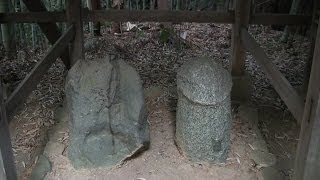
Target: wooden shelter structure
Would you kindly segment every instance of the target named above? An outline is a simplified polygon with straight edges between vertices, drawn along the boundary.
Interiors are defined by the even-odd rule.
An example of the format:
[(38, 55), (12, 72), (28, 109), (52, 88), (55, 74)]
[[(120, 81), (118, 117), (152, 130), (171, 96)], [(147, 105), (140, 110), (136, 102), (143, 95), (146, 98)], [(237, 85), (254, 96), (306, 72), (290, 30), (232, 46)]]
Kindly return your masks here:
[[(319, 11), (316, 7), (312, 16), (281, 14), (252, 14), (250, 9), (251, 5), (251, 0), (235, 0), (235, 10), (226, 12), (201, 11), (146, 10), (142, 11), (130, 10), (90, 10), (82, 8), (81, 4), (81, 0), (67, 0), (66, 12), (48, 12), (41, 0), (22, 0), (30, 12), (12, 13), (0, 13), (0, 23), (38, 23), (42, 31), (52, 45), (45, 55), (6, 100), (3, 99), (1, 88), (0, 89), (1, 116), (0, 121), (0, 147), (7, 179), (12, 180), (17, 179), (8, 127), (10, 121), (10, 117), (18, 106), (23, 103), (26, 98), (36, 87), (40, 80), (57, 58), (61, 58), (67, 68), (69, 68), (74, 64), (76, 60), (84, 59), (83, 36), (83, 22), (113, 21), (116, 22), (136, 21), (157, 22), (187, 22), (210, 23), (221, 23), (232, 24), (232, 37), (231, 68), (232, 75), (238, 77), (244, 75), (245, 55), (246, 51), (249, 51), (266, 74), (273, 86), (287, 106), (290, 111), (301, 126), (300, 136), (295, 165), (294, 174), (295, 180), (311, 180), (320, 178), (320, 65), (320, 27), (317, 27), (320, 22)], [(304, 24), (311, 25), (315, 34), (313, 60), (308, 64), (312, 64), (309, 81), (307, 96), (301, 98), (289, 82), (273, 64), (262, 48), (250, 34), (247, 29), (249, 24), (274, 25), (300, 25)], [(60, 32), (55, 22), (68, 22), (68, 29), (64, 32)]]

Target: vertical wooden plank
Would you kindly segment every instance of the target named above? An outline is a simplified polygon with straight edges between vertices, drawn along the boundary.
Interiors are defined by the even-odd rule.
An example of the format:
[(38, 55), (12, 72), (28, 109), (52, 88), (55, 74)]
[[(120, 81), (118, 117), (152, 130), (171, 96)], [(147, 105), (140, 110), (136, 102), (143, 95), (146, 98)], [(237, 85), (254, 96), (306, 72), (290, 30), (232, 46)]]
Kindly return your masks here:
[(82, 11), (81, 0), (68, 0), (67, 2), (66, 0), (67, 16), (69, 24), (73, 24), (75, 29), (75, 36), (74, 40), (71, 44), (70, 50), (71, 58), (71, 65), (75, 64), (75, 62), (81, 59), (84, 59), (84, 51), (83, 42), (84, 44), (83, 37), (83, 28), (82, 15)]
[(313, 57), (314, 50), (315, 44), (316, 39), (317, 29), (318, 24), (316, 23), (319, 17), (319, 14), (317, 13), (320, 9), (320, 3), (316, 0), (313, 3), (313, 12), (311, 24), (310, 31), (310, 42), (311, 40), (310, 50), (304, 71), (304, 81), (302, 87), (303, 93), (306, 93), (308, 88), (309, 81), (311, 69)]
[(250, 10), (251, 0), (235, 0), (234, 2), (235, 20), (233, 25), (232, 23), (231, 55), (230, 68), (233, 79), (233, 85), (231, 95), (232, 100), (236, 102), (244, 102), (248, 100), (250, 92), (249, 85), (249, 79), (245, 75), (245, 60), (246, 56), (244, 48), (241, 42), (240, 31), (242, 27), (247, 29), (250, 17)]
[[(315, 45), (312, 65), (310, 78), (307, 95), (301, 127), (298, 147), (296, 155), (294, 174), (294, 180), (308, 180), (319, 179), (320, 175), (320, 111), (320, 61), (320, 29), (318, 26), (316, 41)], [(320, 18), (319, 21), (320, 24)]]
[(2, 172), (2, 168), (4, 168), (5, 172), (5, 176), (7, 180), (16, 180), (17, 176), (15, 167), (13, 154), (10, 136), (7, 119), (6, 112), (4, 104), (2, 88), (2, 85), (0, 81), (0, 112), (0, 151), (4, 167), (1, 166), (1, 162), (0, 165), (1, 170)]
[(241, 43), (240, 33), (240, 29), (243, 27), (247, 28), (249, 23), (250, 15), (251, 0), (236, 0), (235, 3), (235, 22), (232, 26), (232, 43), (231, 50), (232, 48), (231, 61), (231, 72), (233, 76), (240, 76), (244, 75), (245, 63), (245, 52), (244, 48)]

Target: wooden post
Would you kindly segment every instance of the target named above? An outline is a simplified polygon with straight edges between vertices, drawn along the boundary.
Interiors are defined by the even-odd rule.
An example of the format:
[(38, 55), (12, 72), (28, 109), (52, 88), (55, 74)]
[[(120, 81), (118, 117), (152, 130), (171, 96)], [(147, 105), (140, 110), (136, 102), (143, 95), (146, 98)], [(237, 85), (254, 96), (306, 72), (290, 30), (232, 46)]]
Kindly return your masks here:
[(311, 69), (312, 64), (313, 56), (315, 45), (317, 30), (317, 25), (318, 27), (317, 21), (319, 17), (319, 14), (317, 13), (320, 9), (320, 3), (316, 0), (313, 3), (313, 13), (310, 30), (310, 39), (311, 41), (310, 50), (304, 71), (304, 81), (302, 87), (303, 93), (306, 93), (308, 88), (309, 81)]
[(75, 36), (74, 40), (71, 44), (70, 50), (71, 58), (71, 65), (75, 64), (76, 61), (85, 58), (84, 55), (84, 51), (83, 42), (84, 44), (83, 37), (83, 28), (82, 15), (82, 11), (81, 0), (69, 0), (67, 1), (66, 2), (67, 14), (67, 18), (69, 22), (69, 24), (73, 24), (74, 26), (75, 32)]
[(232, 42), (231, 67), (232, 71), (231, 71), (233, 76), (240, 76), (244, 75), (245, 61), (245, 52), (244, 48), (241, 43), (240, 33), (240, 29), (243, 27), (248, 28), (248, 25), (250, 17), (250, 10), (251, 0), (236, 0), (235, 3), (235, 22), (232, 26)]
[[(10, 136), (7, 119), (5, 106), (3, 98), (2, 85), (0, 81), (0, 151), (4, 167), (1, 167), (2, 162), (1, 164), (0, 162), (0, 171), (5, 170), (5, 176), (7, 180), (15, 180), (18, 178), (17, 177), (14, 160), (12, 148)], [(4, 172), (0, 172), (0, 176), (2, 173)]]
[(232, 33), (231, 56), (231, 60), (230, 65), (231, 73), (233, 77), (233, 85), (231, 95), (232, 101), (248, 101), (250, 92), (249, 83), (249, 79), (245, 75), (245, 63), (246, 53), (241, 41), (240, 32), (241, 28), (248, 28), (250, 18), (250, 14), (251, 0), (235, 0), (234, 4), (235, 8), (234, 18), (235, 20), (232, 26)]
[[(315, 46), (311, 71), (307, 95), (301, 127), (298, 147), (296, 155), (294, 174), (294, 180), (312, 180), (319, 179), (320, 175), (320, 82), (320, 29), (318, 25), (318, 27)], [(318, 22), (320, 23), (320, 17)]]

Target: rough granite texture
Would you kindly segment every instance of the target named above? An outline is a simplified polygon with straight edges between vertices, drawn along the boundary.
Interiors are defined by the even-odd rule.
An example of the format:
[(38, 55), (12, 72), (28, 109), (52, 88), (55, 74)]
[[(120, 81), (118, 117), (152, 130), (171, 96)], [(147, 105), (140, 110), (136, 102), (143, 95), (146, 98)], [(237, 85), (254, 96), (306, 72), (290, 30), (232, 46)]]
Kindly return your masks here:
[(72, 68), (69, 72), (66, 83), (66, 91), (67, 105), (70, 121), (69, 127), (70, 135), (69, 158), (75, 168), (86, 168), (109, 165), (115, 165), (142, 148), (147, 148), (149, 144), (149, 133), (147, 119), (147, 114), (144, 99), (142, 84), (138, 74), (131, 66), (127, 65), (124, 61), (110, 57), (88, 61), (79, 60)]
[(185, 64), (178, 70), (177, 77), (178, 101), (177, 109), (176, 132), (176, 142), (181, 151), (192, 161), (203, 161), (213, 163), (217, 163), (224, 162), (227, 157), (227, 153), (229, 145), (229, 141), (231, 121), (231, 108), (230, 93), (232, 85), (232, 79), (229, 73), (220, 64), (208, 59), (203, 58), (191, 61)]

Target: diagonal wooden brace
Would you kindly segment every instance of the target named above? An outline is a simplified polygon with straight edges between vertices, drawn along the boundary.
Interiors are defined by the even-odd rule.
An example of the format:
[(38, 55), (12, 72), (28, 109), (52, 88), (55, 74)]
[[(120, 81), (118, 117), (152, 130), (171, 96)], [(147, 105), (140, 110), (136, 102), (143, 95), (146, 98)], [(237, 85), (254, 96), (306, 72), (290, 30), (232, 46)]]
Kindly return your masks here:
[[(41, 30), (45, 35), (51, 44), (54, 44), (60, 37), (62, 33), (60, 31), (56, 23), (48, 22), (50, 23), (38, 23), (39, 26)], [(46, 12), (47, 10), (45, 6), (42, 2), (41, 0), (23, 0), (24, 3), (29, 10), (29, 11), (34, 12)], [(67, 69), (70, 69), (70, 59), (69, 52), (68, 48), (64, 50), (60, 57)]]

